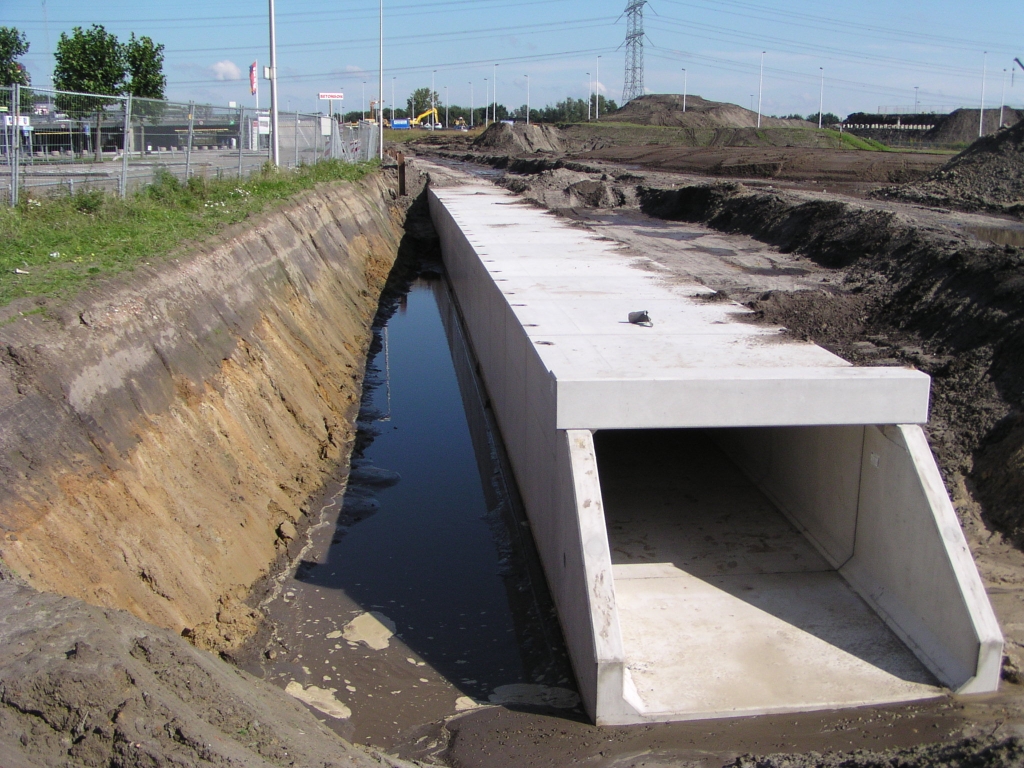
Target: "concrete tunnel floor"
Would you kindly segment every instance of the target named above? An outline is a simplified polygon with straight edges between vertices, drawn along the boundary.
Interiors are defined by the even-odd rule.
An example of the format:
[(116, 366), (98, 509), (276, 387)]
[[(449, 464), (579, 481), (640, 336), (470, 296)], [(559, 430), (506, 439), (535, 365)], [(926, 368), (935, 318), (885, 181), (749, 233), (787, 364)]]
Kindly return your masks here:
[(668, 429), (598, 431), (595, 440), (626, 664), (647, 716), (693, 713), (752, 714), (844, 707), (879, 702), (919, 700), (943, 694), (934, 678), (901, 641), (759, 489), (714, 445), (714, 430)]

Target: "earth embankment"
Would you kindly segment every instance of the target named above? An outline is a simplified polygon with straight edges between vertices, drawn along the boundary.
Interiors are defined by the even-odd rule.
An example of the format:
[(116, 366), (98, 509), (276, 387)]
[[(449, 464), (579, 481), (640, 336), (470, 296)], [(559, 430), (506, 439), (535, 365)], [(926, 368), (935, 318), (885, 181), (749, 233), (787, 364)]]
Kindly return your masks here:
[(253, 223), (245, 222), (213, 241), (61, 303), (25, 303), (4, 308), (0, 333), (0, 557), (35, 588), (80, 598), (96, 606), (124, 609), (149, 622), (176, 632), (186, 631), (200, 647), (230, 651), (256, 629), (258, 614), (243, 602), (253, 586), (293, 549), (310, 512), (309, 501), (349, 452), (371, 322), (380, 292), (400, 246), (402, 215), (380, 173), (360, 183), (321, 187)]

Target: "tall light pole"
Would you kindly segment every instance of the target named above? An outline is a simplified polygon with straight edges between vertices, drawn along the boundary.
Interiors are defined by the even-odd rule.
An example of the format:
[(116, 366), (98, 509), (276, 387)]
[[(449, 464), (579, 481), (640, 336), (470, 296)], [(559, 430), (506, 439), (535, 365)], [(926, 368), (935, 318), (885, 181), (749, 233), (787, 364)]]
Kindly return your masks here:
[(915, 94), (914, 111), (916, 115), (919, 111), (919, 86), (914, 86)]
[(484, 127), (486, 128), (488, 124), (489, 111), (490, 107), (490, 84), (488, 78), (484, 78), (485, 82), (485, 104)]
[(823, 127), (823, 90), (824, 80), (823, 67), (819, 67), (821, 74), (820, 96), (819, 105), (819, 115), (818, 126), (819, 130)]
[[(526, 125), (529, 125), (529, 75), (526, 75)], [(1006, 90), (1006, 83), (1002, 84), (1002, 89)]]
[(470, 128), (474, 128), (475, 106), (474, 89), (474, 85), (471, 80), (469, 83), (471, 87), (471, 111)]
[(361, 88), (362, 97), (361, 110), (361, 119), (365, 121), (366, 116), (365, 113), (365, 81), (362, 81)]
[(593, 90), (593, 82), (591, 78), (591, 73), (587, 71), (588, 81), (588, 121), (592, 120), (592, 112)]
[(436, 70), (432, 70), (430, 100), (431, 109), (435, 111), (430, 114), (430, 129), (435, 130), (436, 114), (435, 89), (435, 80)]
[(1002, 83), (1002, 89), (1001, 102), (999, 116), (999, 125), (997, 126), (997, 130), (1003, 127), (1003, 120), (1005, 104), (1005, 99), (1006, 75), (1007, 71), (1004, 67), (1003, 71), (1004, 75)]
[(761, 128), (761, 114), (762, 104), (763, 82), (763, 65), (765, 52), (762, 50), (761, 57), (758, 96), (757, 119), (757, 128)]
[(449, 128), (449, 94), (448, 87), (446, 84), (445, 89), (445, 103), (446, 117), (444, 126), (446, 130)]
[(391, 121), (393, 127), (395, 117), (395, 85), (396, 77), (393, 76), (392, 89)]
[(595, 82), (595, 89), (596, 93), (595, 100), (595, 119), (599, 121), (600, 115), (600, 87), (599, 68), (601, 56), (597, 56), (597, 60)]
[(271, 161), (276, 168), (279, 164), (278, 100), (277, 92), (275, 11), (274, 0), (269, 0), (269, 35), (270, 57), (270, 85), (271, 107)]
[(383, 129), (384, 112), (383, 107), (384, 103), (383, 98), (384, 75), (383, 68), (383, 0), (379, 0), (379, 97), (377, 123), (378, 123), (378, 157), (383, 161), (384, 148)]
[(687, 88), (687, 69), (683, 67), (682, 71), (684, 75), (683, 103), (683, 113), (685, 114), (686, 110)]
[(979, 138), (983, 136), (984, 120), (985, 89), (987, 69), (987, 51), (985, 51), (983, 55), (983, 73), (981, 99), (981, 104), (979, 126)]
[(496, 86), (497, 85), (496, 72), (497, 62), (493, 66), (493, 75), (492, 94), (494, 105), (494, 110), (493, 114), (495, 124), (497, 121), (497, 109)]

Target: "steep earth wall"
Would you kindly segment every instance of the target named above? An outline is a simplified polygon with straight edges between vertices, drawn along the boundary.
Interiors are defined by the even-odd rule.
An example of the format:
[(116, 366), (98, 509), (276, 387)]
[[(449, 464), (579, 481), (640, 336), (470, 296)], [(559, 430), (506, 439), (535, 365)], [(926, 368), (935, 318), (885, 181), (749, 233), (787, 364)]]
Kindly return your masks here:
[(37, 589), (78, 597), (100, 607), (125, 609), (154, 625), (191, 633), (197, 645), (221, 650), (235, 646), (255, 628), (257, 615), (241, 601), (255, 583), (267, 574), (303, 526), (307, 501), (348, 452), (371, 322), (382, 287), (399, 248), (402, 214), (381, 174), (357, 184), (326, 186), (171, 261), (140, 267), (130, 278), (93, 289), (71, 301), (22, 315), (15, 306), (2, 310), (0, 336), (0, 558)]

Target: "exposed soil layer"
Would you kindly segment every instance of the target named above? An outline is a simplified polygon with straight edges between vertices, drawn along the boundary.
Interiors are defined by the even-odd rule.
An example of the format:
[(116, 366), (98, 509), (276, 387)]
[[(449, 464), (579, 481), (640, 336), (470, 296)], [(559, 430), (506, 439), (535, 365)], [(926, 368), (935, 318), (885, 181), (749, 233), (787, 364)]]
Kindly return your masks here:
[[(229, 651), (255, 630), (259, 615), (244, 602), (252, 586), (286, 558), (307, 521), (308, 501), (348, 454), (371, 321), (379, 294), (399, 246), (402, 211), (391, 205), (391, 192), (379, 174), (364, 182), (323, 187), (253, 223), (239, 225), (219, 239), (62, 302), (5, 307), (0, 337), (0, 477), (0, 557), (37, 588), (78, 597), (99, 606), (125, 609), (159, 626), (188, 633), (198, 646)], [(31, 307), (42, 314), (20, 314)]]
[(509, 153), (535, 153), (539, 152), (550, 153), (560, 153), (566, 148), (557, 128), (551, 125), (521, 124), (510, 125), (498, 122), (491, 125), (478, 137), (472, 143), (472, 148), (482, 150), (499, 150)]
[[(934, 128), (922, 135), (922, 140), (943, 144), (970, 143), (979, 138), (979, 128), (981, 124), (980, 110), (972, 109), (958, 109), (948, 115), (936, 117)], [(1018, 110), (1006, 107), (1002, 111), (1002, 125), (1000, 125), (1000, 109), (987, 108), (984, 115), (983, 134), (992, 134), (1001, 128), (1016, 125), (1024, 116), (1024, 110)]]
[(880, 198), (892, 198), (935, 206), (947, 206), (970, 211), (987, 211), (1024, 217), (1024, 120), (1014, 126), (976, 140), (972, 145), (921, 181), (894, 188), (881, 189), (873, 195)]
[(308, 710), (285, 693), (196, 648), (173, 633), (145, 623), (124, 612), (94, 607), (75, 599), (35, 591), (0, 568), (0, 762), (6, 768), (49, 766), (121, 766), (125, 768), (207, 765), (258, 767), (283, 766), (358, 768), (411, 765), (347, 743), (321, 724)]

